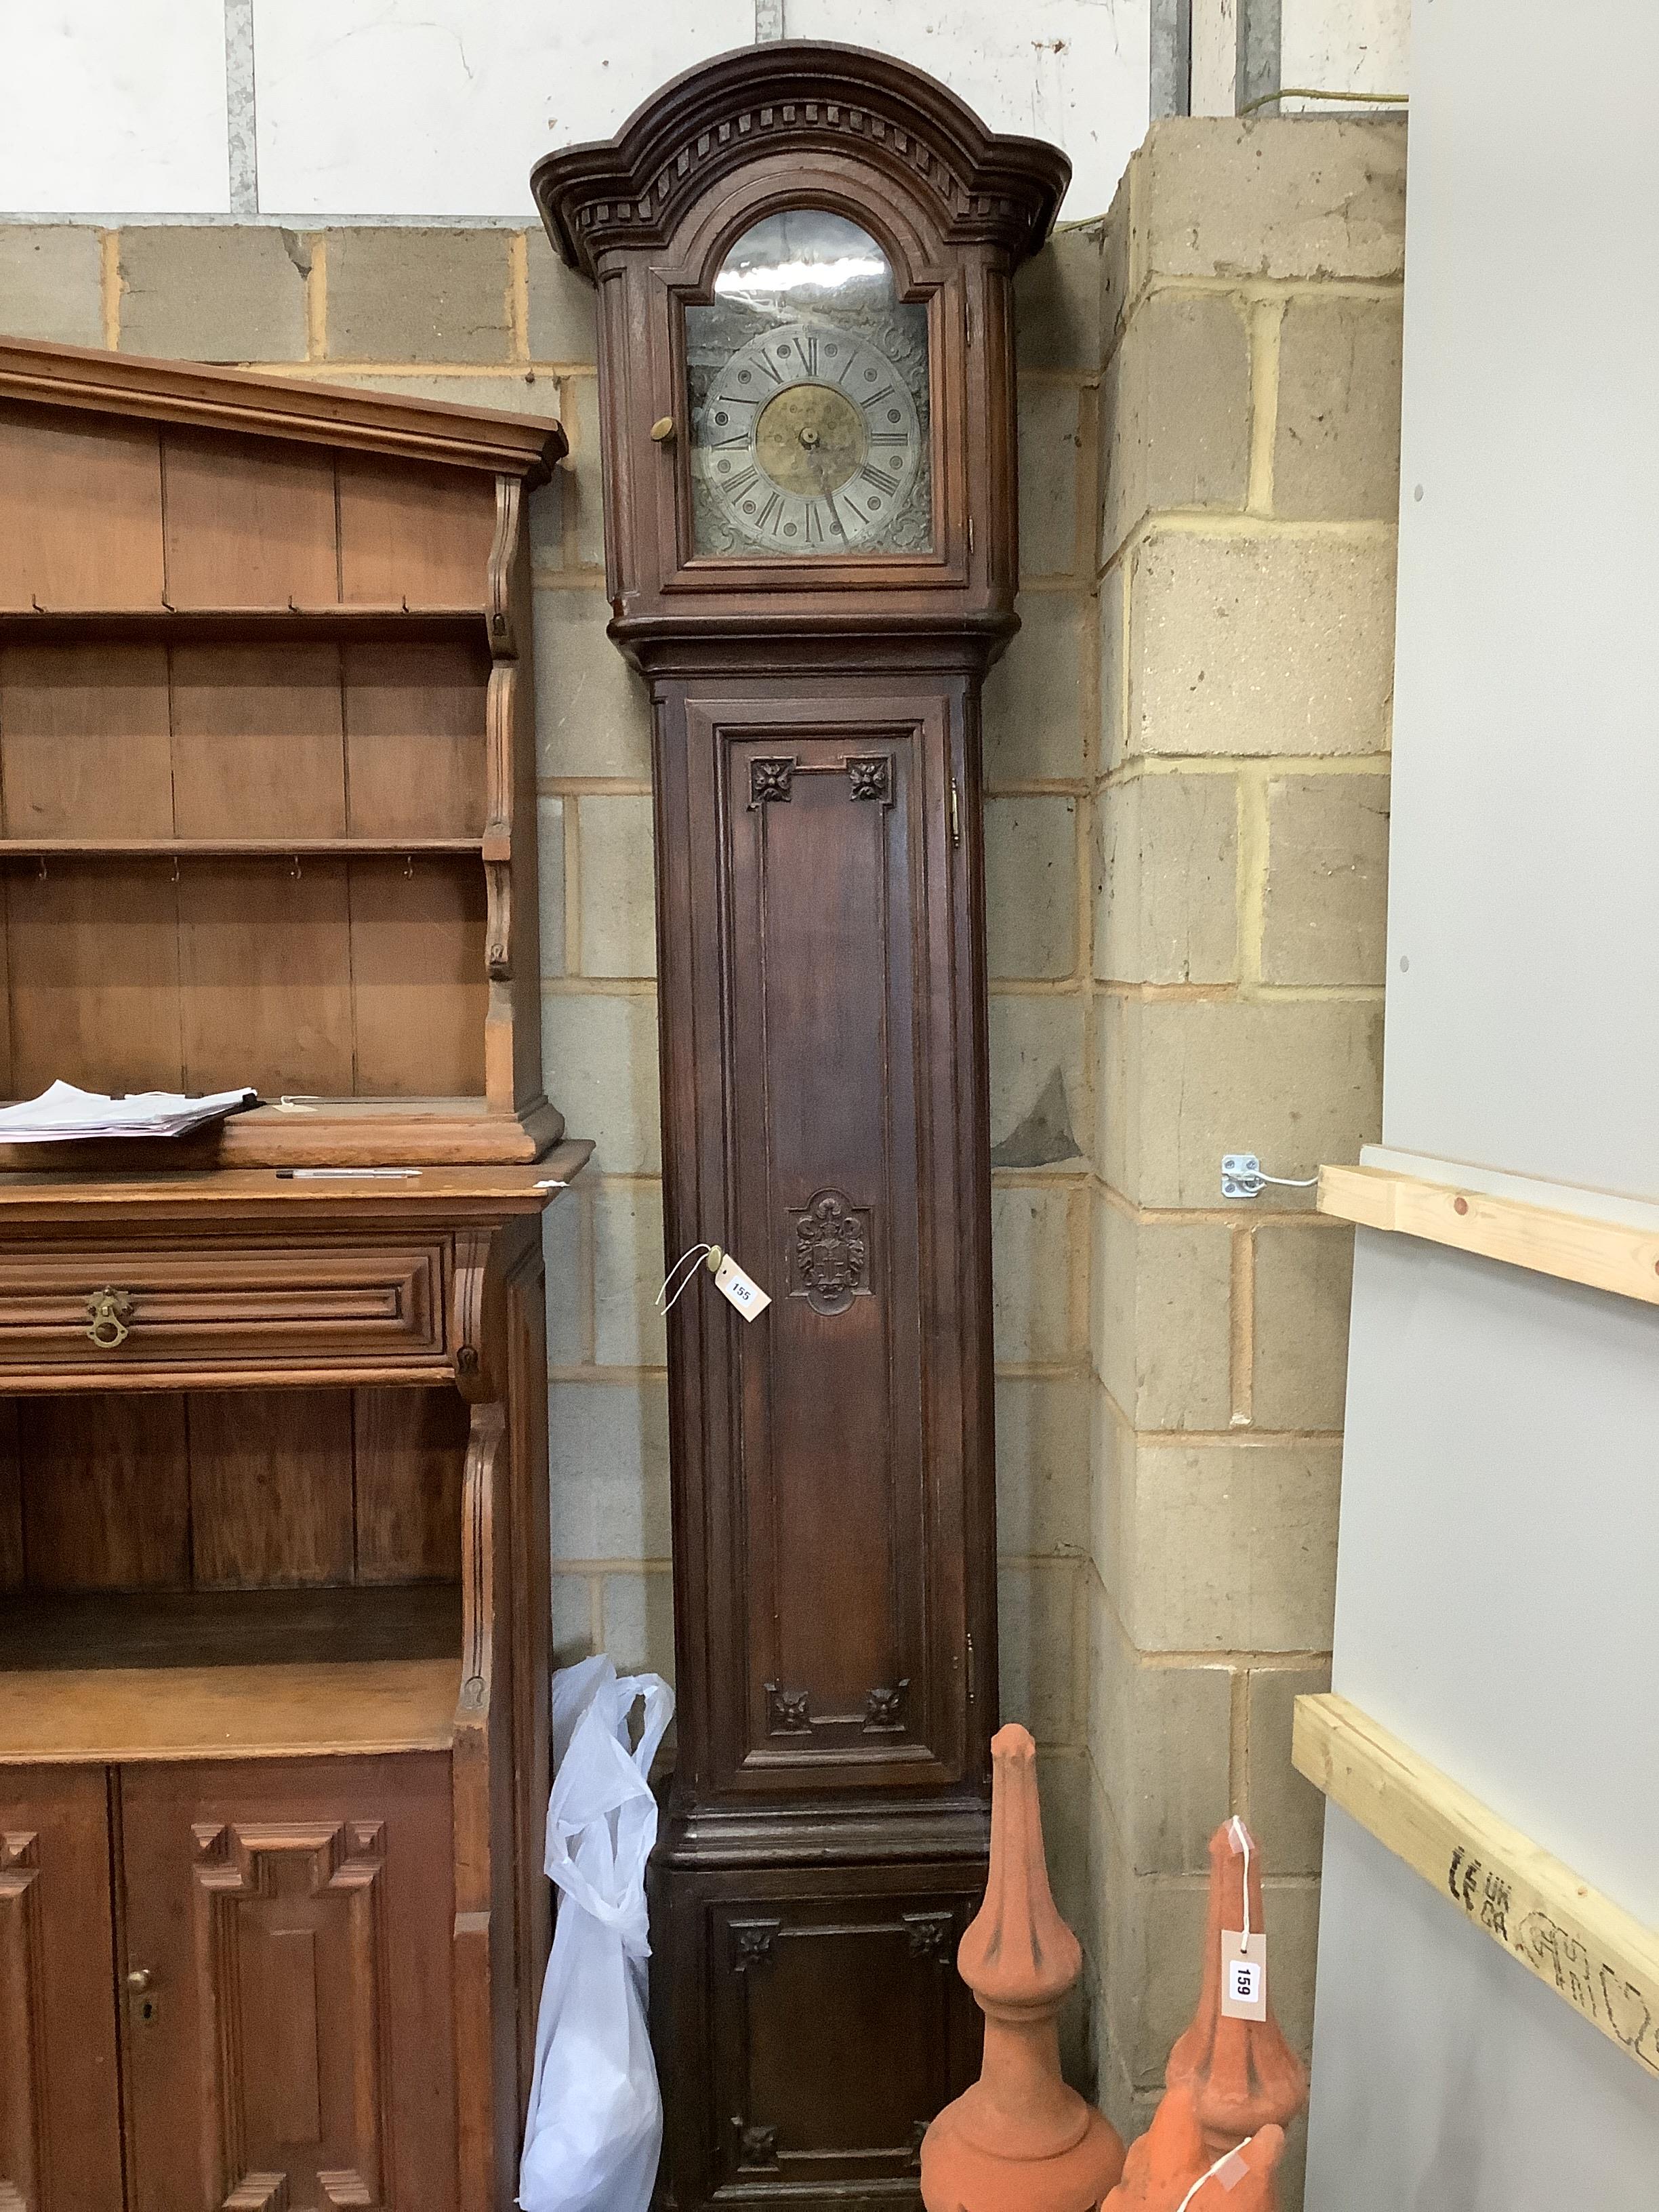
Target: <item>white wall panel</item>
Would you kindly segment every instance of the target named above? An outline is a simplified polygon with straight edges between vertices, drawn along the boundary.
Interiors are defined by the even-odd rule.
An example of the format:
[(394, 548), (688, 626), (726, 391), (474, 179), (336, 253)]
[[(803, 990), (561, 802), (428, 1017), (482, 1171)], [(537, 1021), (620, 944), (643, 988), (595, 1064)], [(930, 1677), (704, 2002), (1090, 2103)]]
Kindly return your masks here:
[(229, 208), (223, 0), (5, 0), (0, 6), (0, 210), (9, 213), (118, 210), (128, 213), (222, 213)]
[(1333, 1808), (1327, 1816), (1322, 1908), (1344, 1933), (1340, 1966), (1322, 1957), (1313, 2067), (1316, 2100), (1305, 2198), (1309, 2212), (1650, 2212), (1658, 2191), (1652, 2173), (1656, 2086), (1612, 2043), (1563, 2002), (1357, 1825)]
[(1659, 142), (1650, 91), (1659, 75), (1659, 12), (1649, 0), (1585, 0), (1565, 15), (1553, 0), (1421, 0), (1417, 29), (1410, 154), (1385, 1143), (1559, 1182), (1659, 1196), (1659, 927), (1655, 927), (1659, 750), (1652, 641), (1659, 599), (1659, 270), (1650, 212), (1659, 202)]
[(325, 215), (521, 218), (534, 213), (526, 182), (532, 162), (556, 146), (611, 135), (634, 107), (667, 79), (697, 61), (754, 39), (754, 0), (603, 0), (593, 5), (547, 4), (547, 0), (254, 0), (260, 204), (263, 210), (308, 217)]
[(831, 39), (881, 48), (925, 69), (952, 88), (993, 129), (1052, 139), (1067, 150), (1075, 173), (1062, 217), (1079, 220), (1105, 212), (1130, 157), (1146, 132), (1149, 111), (1149, 0), (785, 0), (785, 28), (790, 37)]
[[(1280, 84), (1326, 90), (1401, 94), (1409, 92), (1408, 75), (1412, 0), (1282, 0), (1280, 23)], [(1317, 107), (1317, 104), (1298, 100), (1286, 103), (1288, 112)], [(1422, 0), (1426, 7), (1437, 0)]]
[[(1659, 932), (1654, 925), (1659, 784), (1652, 643), (1659, 592), (1659, 301), (1649, 214), (1659, 194), (1650, 88), (1659, 72), (1659, 12), (1643, 0), (1419, 0), (1413, 29), (1384, 1120), (1387, 1147), (1554, 1183), (1659, 1197)], [(1641, 1920), (1659, 1924), (1659, 1701), (1653, 1693), (1655, 1591), (1659, 1586), (1659, 1310), (1411, 1239), (1360, 1232), (1356, 1255), (1338, 1569), (1334, 1686)], [(1335, 1812), (1328, 1816), (1310, 2139), (1308, 2212), (1607, 2212), (1659, 2203), (1659, 2083)]]

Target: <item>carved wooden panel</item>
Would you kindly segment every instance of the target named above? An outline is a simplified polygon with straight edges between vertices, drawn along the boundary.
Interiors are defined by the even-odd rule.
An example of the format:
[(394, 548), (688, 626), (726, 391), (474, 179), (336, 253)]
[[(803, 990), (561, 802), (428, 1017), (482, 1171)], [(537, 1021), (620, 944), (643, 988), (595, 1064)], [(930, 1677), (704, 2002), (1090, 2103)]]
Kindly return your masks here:
[(930, 1450), (929, 1436), (961, 1435), (959, 1346), (972, 1271), (936, 1182), (937, 1164), (957, 1152), (971, 1104), (955, 1081), (958, 988), (940, 909), (950, 902), (946, 823), (951, 702), (937, 691), (860, 697), (850, 686), (830, 698), (688, 702), (690, 759), (720, 781), (722, 847), (713, 865), (731, 879), (729, 929), (720, 947), (730, 1133), (724, 1210), (737, 1254), (775, 1298), (761, 1324), (735, 1340), (733, 1510), (740, 1516), (743, 1635), (728, 1654), (727, 1723), (738, 1778), (776, 1786), (781, 1770), (809, 1763), (829, 1778), (911, 1765), (918, 1781), (961, 1771), (966, 1624), (957, 1567), (964, 1507), (960, 1444)]
[(762, 2187), (851, 2190), (901, 2184), (912, 2175), (921, 2131), (952, 2094), (977, 2043), (972, 2008), (954, 1973), (955, 1948), (975, 1905), (971, 1896), (905, 1892), (864, 1897), (808, 1875), (797, 1899), (713, 1903), (708, 1908), (708, 1985), (712, 1999), (714, 2109), (726, 2118), (714, 2162), (713, 2198)]
[(108, 1880), (108, 1838), (105, 1778), (101, 1768), (46, 1775), (0, 1768), (0, 2212), (119, 2211), (122, 2182), (116, 2079), (114, 1975)]
[[(194, 1824), (196, 1955), (202, 1990), (203, 2076), (212, 2084), (227, 2204), (268, 2212), (293, 2194), (296, 2164), (327, 2206), (383, 2207), (389, 2063), (382, 1985), (386, 1973), (383, 1824), (370, 1819), (346, 1823)], [(321, 2051), (328, 2042), (343, 2072), (325, 2077)]]
[(444, 1759), (306, 1763), (264, 1774), (245, 1767), (127, 1770), (122, 1778), (128, 1892), (128, 1966), (148, 1973), (147, 2004), (128, 2007), (139, 2212), (441, 2212), (455, 2203), (455, 2130), (447, 1973), (448, 1802)]

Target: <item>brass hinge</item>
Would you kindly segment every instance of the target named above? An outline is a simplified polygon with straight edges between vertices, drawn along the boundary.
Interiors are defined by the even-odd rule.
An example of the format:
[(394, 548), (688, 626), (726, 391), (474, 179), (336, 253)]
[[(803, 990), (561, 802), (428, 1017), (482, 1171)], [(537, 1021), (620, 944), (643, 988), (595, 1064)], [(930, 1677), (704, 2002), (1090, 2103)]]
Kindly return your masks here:
[(970, 1632), (966, 1638), (967, 1677), (967, 1699), (970, 1706), (977, 1702), (977, 1670), (974, 1640)]
[(961, 842), (961, 827), (958, 789), (956, 781), (953, 777), (950, 781), (949, 798), (949, 814), (951, 846), (959, 848)]

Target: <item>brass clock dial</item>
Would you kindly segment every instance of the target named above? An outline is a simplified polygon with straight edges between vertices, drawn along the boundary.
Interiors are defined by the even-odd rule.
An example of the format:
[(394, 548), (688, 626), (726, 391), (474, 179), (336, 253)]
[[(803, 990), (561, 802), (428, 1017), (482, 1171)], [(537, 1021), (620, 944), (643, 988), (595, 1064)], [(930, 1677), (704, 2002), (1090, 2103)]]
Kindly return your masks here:
[(873, 236), (847, 218), (823, 210), (797, 209), (764, 218), (733, 243), (714, 280), (713, 297), (685, 308), (694, 551), (750, 557), (915, 553), (933, 548), (928, 314), (925, 303), (901, 300), (891, 263)]
[(923, 456), (918, 409), (898, 366), (874, 343), (842, 325), (801, 319), (784, 323), (753, 337), (722, 365), (693, 429), (696, 454), (711, 502), (735, 538), (773, 554), (859, 551), (886, 546), (915, 483)]

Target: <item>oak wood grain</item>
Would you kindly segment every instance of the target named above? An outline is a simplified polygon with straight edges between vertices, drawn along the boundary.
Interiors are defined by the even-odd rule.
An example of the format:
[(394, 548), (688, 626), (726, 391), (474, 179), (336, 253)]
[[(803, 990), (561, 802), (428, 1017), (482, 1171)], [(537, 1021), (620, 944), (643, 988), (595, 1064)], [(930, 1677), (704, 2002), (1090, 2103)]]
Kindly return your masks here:
[(181, 1587), (190, 1573), (189, 1485), (184, 1401), (179, 1397), (101, 1395), (96, 1396), (31, 1399), (19, 1401), (18, 1413), (25, 1552), (29, 1584), (37, 1590), (128, 1589)]
[(106, 1780), (102, 1768), (25, 1769), (0, 1765), (0, 2194), (10, 2205), (119, 2208), (123, 2179)]
[(344, 1390), (284, 1390), (195, 1393), (188, 1401), (193, 1586), (199, 1589), (273, 1588), (352, 1581), (355, 1550), (351, 1398)]

